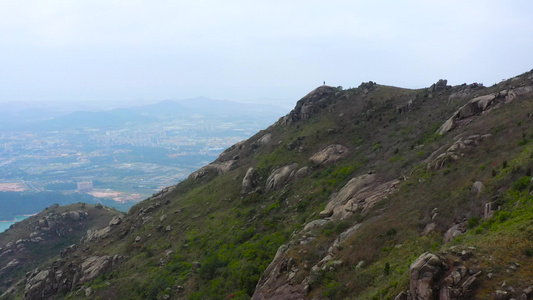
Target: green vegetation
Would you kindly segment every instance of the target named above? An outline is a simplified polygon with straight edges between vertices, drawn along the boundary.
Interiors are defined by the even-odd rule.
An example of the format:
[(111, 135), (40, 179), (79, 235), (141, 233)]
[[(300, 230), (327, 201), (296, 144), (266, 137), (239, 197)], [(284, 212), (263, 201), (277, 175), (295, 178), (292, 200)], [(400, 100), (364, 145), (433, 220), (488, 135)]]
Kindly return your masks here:
[[(409, 287), (409, 266), (424, 252), (448, 254), (451, 246), (476, 249), (476, 268), (494, 275), (493, 281), (480, 277), (476, 291), (481, 299), (489, 298), (495, 283), (505, 282), (517, 289), (526, 287), (533, 269), (533, 202), (531, 176), (533, 164), (533, 144), (527, 141), (531, 136), (528, 112), (533, 111), (531, 97), (527, 96), (461, 122), (451, 131), (442, 135), (435, 134), (438, 128), (470, 98), (447, 101), (453, 90), (449, 89), (429, 97), (425, 90), (409, 90), (378, 85), (363, 84), (361, 88), (333, 92), (329, 96), (310, 94), (309, 114), (299, 116), (297, 109), (287, 118), (224, 152), (211, 168), (206, 168), (176, 186), (174, 190), (135, 205), (112, 236), (92, 243), (87, 253), (114, 255), (119, 253), (128, 257), (111, 271), (84, 285), (93, 287), (98, 298), (155, 299), (178, 295), (186, 299), (248, 299), (253, 295), (262, 276), (270, 276), (268, 284), (298, 292), (308, 284), (306, 298), (313, 299), (392, 299)], [(310, 157), (332, 144), (341, 144), (350, 150), (342, 156), (319, 163), (310, 161)], [(290, 164), (298, 164), (293, 173), (279, 179), (276, 189), (266, 189), (266, 182), (273, 171)], [(241, 194), (243, 177), (251, 166), (257, 171), (253, 193)], [(448, 242), (444, 242), (443, 234), (457, 223), (467, 232)], [(344, 199), (333, 211), (324, 210), (332, 199)], [(522, 266), (511, 274), (504, 267), (515, 262)], [(480, 94), (498, 92), (497, 87), (476, 90)], [(264, 274), (278, 252), (272, 269), (274, 273)], [(449, 150), (459, 139), (470, 141)], [(362, 183), (355, 191), (345, 185)], [(270, 138), (259, 142), (268, 133)]]

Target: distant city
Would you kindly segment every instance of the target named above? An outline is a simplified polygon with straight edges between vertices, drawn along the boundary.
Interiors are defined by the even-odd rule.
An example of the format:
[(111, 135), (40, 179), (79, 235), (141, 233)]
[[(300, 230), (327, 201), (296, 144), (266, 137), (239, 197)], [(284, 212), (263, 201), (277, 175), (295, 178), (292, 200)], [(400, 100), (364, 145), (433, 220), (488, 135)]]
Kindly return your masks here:
[[(220, 104), (213, 100), (203, 99), (195, 105), (182, 106), (190, 102), (166, 102), (133, 109), (118, 109), (111, 112), (98, 112), (82, 115), (78, 112), (14, 126), (0, 125), (0, 192), (22, 193), (31, 199), (32, 193), (54, 192), (72, 197), (74, 203), (81, 194), (114, 203), (123, 210), (167, 186), (175, 184), (184, 179), (192, 172), (214, 160), (226, 148), (252, 135), (276, 121), (282, 114), (282, 109), (275, 107), (264, 108), (228, 102)], [(33, 213), (37, 211), (18, 212)]]

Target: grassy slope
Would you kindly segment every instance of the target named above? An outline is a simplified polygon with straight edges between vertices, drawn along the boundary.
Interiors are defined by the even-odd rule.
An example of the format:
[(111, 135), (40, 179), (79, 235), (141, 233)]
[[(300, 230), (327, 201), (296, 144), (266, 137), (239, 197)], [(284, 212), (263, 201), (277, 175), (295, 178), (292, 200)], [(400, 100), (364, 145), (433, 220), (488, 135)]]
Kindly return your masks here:
[[(118, 231), (125, 232), (93, 244), (87, 251), (94, 254), (121, 254), (130, 256), (118, 269), (87, 284), (93, 288), (96, 296), (138, 299), (155, 298), (165, 295), (177, 295), (192, 299), (248, 299), (253, 292), (257, 281), (280, 245), (286, 243), (308, 222), (317, 218), (332, 193), (336, 192), (352, 177), (373, 171), (385, 181), (405, 175), (409, 178), (401, 183), (399, 191), (379, 203), (369, 214), (361, 215), (318, 229), (316, 243), (298, 247), (290, 254), (302, 271), (301, 278), (305, 277), (308, 267), (316, 263), (339, 232), (358, 221), (363, 224), (357, 234), (350, 239), (338, 255), (344, 265), (335, 271), (323, 273), (321, 279), (312, 286), (310, 296), (338, 299), (349, 298), (387, 299), (406, 289), (409, 264), (424, 251), (437, 251), (450, 247), (442, 243), (442, 233), (457, 220), (471, 219), (474, 233), (469, 233), (452, 243), (477, 247), (483, 251), (523, 257), (522, 264), (527, 265), (527, 254), (531, 246), (526, 237), (529, 231), (510, 224), (528, 214), (511, 213), (506, 217), (496, 217), (499, 222), (487, 221), (476, 227), (475, 223), (481, 216), (483, 202), (500, 196), (504, 203), (513, 203), (512, 196), (525, 198), (520, 206), (507, 205), (508, 209), (530, 211), (530, 201), (525, 191), (530, 185), (520, 189), (520, 195), (508, 196), (506, 191), (519, 179), (527, 175), (528, 167), (518, 167), (514, 161), (520, 157), (522, 166), (532, 165), (531, 159), (526, 152), (533, 134), (527, 112), (533, 112), (531, 99), (518, 99), (476, 119), (470, 124), (442, 136), (434, 135), (435, 130), (459, 107), (469, 99), (448, 103), (448, 92), (428, 98), (425, 90), (410, 90), (381, 86), (367, 95), (359, 88), (337, 93), (321, 111), (310, 119), (287, 126), (274, 125), (245, 142), (242, 149), (229, 150), (228, 155), (239, 154), (239, 167), (222, 175), (209, 174), (203, 178), (186, 180), (162, 199), (145, 201), (132, 209)], [(311, 174), (303, 179), (291, 182), (281, 189), (240, 197), (241, 179), (249, 166), (254, 166), (260, 175), (261, 187), (272, 170), (292, 162), (311, 167)], [(424, 160), (437, 149), (446, 149), (458, 134), (486, 134), (493, 134), (490, 141), (475, 148), (464, 157), (440, 170), (427, 170)], [(327, 168), (313, 165), (307, 160), (313, 153), (332, 143), (340, 143), (350, 148), (350, 156)], [(424, 237), (419, 234), (427, 223), (434, 208), (438, 208), (437, 233)], [(267, 132), (272, 134), (272, 143), (254, 150), (249, 145)], [(469, 190), (475, 180), (483, 181), (486, 187), (480, 196), (474, 196)], [(493, 244), (499, 238), (517, 244), (516, 253), (502, 251), (504, 243)], [(396, 107), (405, 105), (410, 98), (415, 100), (409, 113), (397, 114)], [(142, 209), (166, 201), (149, 214), (140, 214)], [(479, 293), (489, 293), (491, 284), (483, 282)], [(498, 86), (478, 91), (483, 94), (504, 88)], [(530, 269), (521, 268), (515, 276), (527, 276)], [(298, 139), (300, 143), (293, 151), (287, 148)], [(354, 267), (361, 261), (365, 262), (362, 268)], [(519, 223), (524, 227), (529, 217)], [(506, 276), (505, 272), (498, 273), (494, 276)], [(138, 235), (142, 242), (133, 242)]]
[[(169, 234), (159, 227), (158, 221), (145, 225), (127, 238), (127, 242), (105, 250), (109, 253), (127, 251), (133, 258), (125, 263), (111, 282), (126, 297), (155, 297), (171, 293), (174, 285), (182, 285), (190, 298), (224, 298), (230, 294), (238, 298), (248, 298), (253, 292), (257, 281), (280, 245), (289, 241), (291, 234), (316, 217), (319, 210), (323, 209), (331, 193), (337, 191), (352, 177), (372, 169), (386, 179), (391, 179), (425, 157), (417, 151), (412, 151), (411, 147), (433, 137), (434, 124), (440, 124), (457, 106), (441, 106), (442, 111), (435, 113), (430, 101), (424, 97), (425, 90), (408, 90), (385, 86), (381, 86), (368, 96), (358, 89), (345, 91), (332, 100), (329, 106), (311, 119), (289, 126), (273, 126), (249, 140), (254, 141), (267, 131), (273, 135), (273, 143), (258, 149), (251, 156), (241, 155), (243, 167), (208, 180), (202, 186), (190, 180), (179, 185), (173, 196), (173, 201), (163, 210), (154, 213), (154, 220), (158, 220), (164, 213), (168, 216), (161, 224), (164, 229), (168, 223), (174, 227)], [(289, 183), (284, 189), (240, 198), (240, 183), (248, 165), (254, 166), (262, 178), (262, 186), (272, 170), (292, 162), (312, 167), (312, 173), (307, 178)], [(332, 143), (341, 143), (351, 149), (350, 156), (338, 164), (325, 168), (313, 166), (307, 161), (311, 154)], [(414, 98), (419, 99), (412, 114), (398, 115), (395, 108)], [(287, 145), (301, 137), (300, 150), (288, 150)], [(132, 245), (136, 234), (143, 237), (151, 235), (145, 243)], [(202, 262), (202, 268), (193, 272), (194, 261)], [(162, 257), (167, 264), (161, 268), (156, 265)], [(164, 253), (170, 249), (175, 252), (168, 257)], [(130, 289), (132, 280), (138, 289)], [(335, 236), (327, 236), (324, 241), (331, 240)], [(102, 295), (107, 293), (103, 288)]]

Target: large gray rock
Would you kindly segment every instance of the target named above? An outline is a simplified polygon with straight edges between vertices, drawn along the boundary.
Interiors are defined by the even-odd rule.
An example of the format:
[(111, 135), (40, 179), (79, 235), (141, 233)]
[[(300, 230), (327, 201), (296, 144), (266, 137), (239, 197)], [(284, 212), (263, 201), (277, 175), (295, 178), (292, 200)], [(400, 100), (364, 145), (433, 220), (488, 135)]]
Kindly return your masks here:
[(478, 146), (486, 139), (490, 138), (492, 134), (486, 134), (482, 135), (476, 134), (477, 135), (472, 135), (465, 138), (460, 138), (451, 145), (447, 150), (442, 153), (438, 154), (440, 150), (434, 152), (434, 153), (427, 159), (431, 161), (428, 164), (428, 168), (437, 170), (443, 168), (449, 163), (456, 161), (460, 159), (468, 152), (472, 149)]
[(344, 218), (353, 213), (358, 212), (366, 213), (372, 208), (375, 203), (384, 198), (389, 194), (395, 191), (399, 182), (398, 180), (394, 180), (386, 182), (380, 182), (375, 174), (365, 174), (351, 179), (338, 193), (333, 195), (326, 206), (326, 207), (320, 214), (321, 217), (329, 217), (333, 220), (338, 220)]
[(506, 93), (505, 100), (506, 102), (510, 102), (519, 97), (520, 96), (533, 92), (533, 86), (522, 86), (524, 87), (519, 87), (511, 90)]
[(98, 239), (107, 237), (111, 231), (112, 227), (110, 226), (108, 226), (104, 228), (99, 230), (95, 229), (91, 229), (87, 230), (87, 234), (86, 234), (85, 238), (82, 238), (82, 243), (90, 242), (90, 241)]
[(436, 223), (432, 222), (432, 223), (427, 224), (422, 232), (421, 236), (425, 236), (435, 231), (436, 229)]
[(437, 83), (432, 84), (428, 90), (429, 93), (438, 92), (445, 90), (447, 86), (447, 80), (445, 79), (439, 79)]
[(199, 169), (198, 171), (194, 172), (190, 174), (188, 178), (199, 179), (205, 176), (211, 171), (218, 175), (226, 173), (231, 170), (235, 169), (237, 167), (237, 163), (236, 160), (229, 160), (227, 161), (212, 163)]
[(482, 191), (484, 187), (483, 183), (481, 181), (478, 181), (474, 182), (471, 188), (471, 191), (477, 195), (479, 195)]
[(457, 110), (436, 132), (438, 134), (443, 134), (454, 129), (459, 121), (482, 113), (495, 106), (495, 103), (500, 103), (503, 101), (507, 103), (512, 101), (520, 96), (531, 93), (533, 92), (533, 86), (523, 86), (508, 90), (503, 90), (499, 92), (481, 96), (474, 98)]
[(328, 98), (334, 95), (336, 91), (336, 88), (328, 86), (320, 86), (308, 94), (298, 101), (294, 109), (287, 115), (281, 118), (278, 123), (283, 124), (290, 124), (296, 122), (300, 120), (304, 120), (308, 119), (322, 108), (326, 107), (328, 103)]
[(305, 166), (304, 166), (297, 171), (295, 175), (295, 179), (301, 179), (305, 177), (311, 173), (311, 169), (309, 167)]
[(344, 215), (343, 206), (352, 198), (356, 197), (357, 193), (375, 181), (375, 174), (366, 174), (353, 178), (329, 201), (325, 209), (319, 214), (324, 217), (329, 217), (336, 213), (339, 215)]
[(25, 290), (25, 299), (44, 299), (43, 293), (44, 288), (45, 290), (46, 280), (50, 274), (50, 270), (45, 270), (41, 271), (37, 269), (30, 277), (26, 283)]
[(410, 281), (409, 288), (410, 299), (415, 300), (432, 300), (436, 298), (438, 292), (433, 285), (441, 275), (442, 271), (442, 260), (437, 255), (426, 252), (411, 264), (409, 271), (409, 277)]
[(254, 168), (250, 167), (247, 171), (243, 179), (242, 184), (241, 194), (247, 194), (253, 191), (257, 188), (258, 184), (258, 175)]
[(328, 223), (330, 221), (323, 219), (318, 219), (310, 222), (305, 225), (303, 231), (305, 231), (312, 230), (312, 229), (320, 227)]
[(17, 259), (13, 259), (7, 263), (4, 267), (0, 269), (0, 275), (1, 275), (20, 265), (20, 263)]
[(272, 138), (272, 134), (271, 133), (267, 133), (257, 140), (257, 145), (262, 146), (266, 145), (270, 142)]
[(109, 223), (109, 226), (113, 227), (119, 225), (122, 221), (122, 217), (120, 216), (114, 216)]
[(266, 186), (266, 191), (275, 190), (283, 186), (293, 179), (294, 176), (298, 167), (298, 164), (294, 163), (277, 169), (273, 171), (267, 179)]
[(86, 259), (81, 265), (82, 276), (79, 282), (84, 283), (90, 281), (102, 274), (108, 271), (112, 264), (112, 260), (110, 256), (93, 256)]
[(290, 248), (286, 245), (282, 245), (278, 250), (273, 260), (272, 261), (263, 273), (256, 286), (255, 292), (252, 296), (251, 300), (265, 300), (269, 299), (274, 300), (280, 299), (295, 300), (306, 299), (305, 295), (304, 286), (301, 284), (297, 284), (286, 279), (284, 275), (288, 276), (291, 269), (290, 263), (286, 256)]
[(444, 235), (443, 240), (444, 238), (444, 242), (448, 242), (460, 235), (462, 235), (467, 229), (467, 222), (463, 222), (454, 225), (448, 229)]
[(465, 86), (465, 87), (459, 90), (454, 92), (449, 96), (448, 100), (451, 101), (458, 99), (460, 100), (462, 99), (466, 99), (470, 97), (474, 90), (472, 87), (473, 86)]
[(436, 134), (443, 134), (450, 131), (456, 127), (457, 122), (461, 120), (475, 115), (479, 115), (490, 107), (495, 100), (499, 97), (499, 93), (495, 93), (477, 97), (471, 100), (460, 108), (437, 130)]
[(349, 153), (348, 148), (342, 145), (338, 144), (332, 144), (317, 152), (309, 158), (312, 162), (318, 165), (327, 166), (336, 163), (340, 159), (347, 156)]

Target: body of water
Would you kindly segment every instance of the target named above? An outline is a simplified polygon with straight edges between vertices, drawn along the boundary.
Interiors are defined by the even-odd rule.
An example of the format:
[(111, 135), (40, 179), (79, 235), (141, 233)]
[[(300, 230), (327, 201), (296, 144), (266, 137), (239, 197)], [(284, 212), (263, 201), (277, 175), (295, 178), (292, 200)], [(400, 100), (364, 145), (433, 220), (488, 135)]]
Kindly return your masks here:
[(0, 233), (3, 232), (9, 228), (10, 226), (16, 222), (23, 220), (32, 215), (17, 215), (19, 216), (15, 216), (14, 220), (8, 221), (0, 221)]

